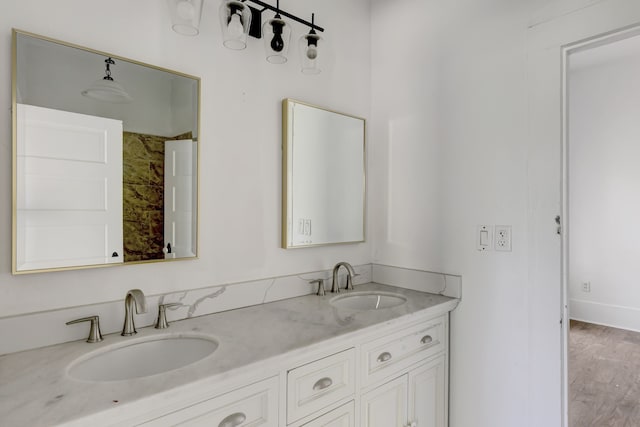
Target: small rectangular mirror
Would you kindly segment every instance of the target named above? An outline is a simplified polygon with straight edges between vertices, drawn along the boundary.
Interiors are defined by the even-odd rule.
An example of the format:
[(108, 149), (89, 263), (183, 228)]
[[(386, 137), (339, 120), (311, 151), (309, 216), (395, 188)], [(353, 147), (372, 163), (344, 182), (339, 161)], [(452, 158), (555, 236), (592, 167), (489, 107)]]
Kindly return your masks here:
[(282, 248), (295, 248), (344, 243), (356, 243), (365, 241), (365, 119), (285, 98), (282, 103), (283, 117), (283, 165)]
[(195, 77), (14, 29), (12, 68), (13, 152), (13, 257), (12, 270), (14, 274), (84, 268), (131, 263), (195, 258), (197, 254), (198, 146), (200, 78)]

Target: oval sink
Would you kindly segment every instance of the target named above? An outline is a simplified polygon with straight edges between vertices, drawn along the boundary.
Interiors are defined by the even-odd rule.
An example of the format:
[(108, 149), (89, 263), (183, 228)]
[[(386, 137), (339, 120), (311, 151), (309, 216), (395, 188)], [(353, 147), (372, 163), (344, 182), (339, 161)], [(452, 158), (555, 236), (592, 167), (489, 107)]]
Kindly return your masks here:
[(69, 367), (68, 372), (69, 376), (80, 380), (93, 381), (118, 381), (149, 376), (166, 372), (186, 366), (204, 358), (213, 353), (218, 348), (218, 342), (208, 337), (194, 336), (156, 336), (120, 344), (116, 347), (108, 347), (88, 354), (74, 361)]
[(383, 309), (393, 307), (404, 304), (407, 300), (405, 296), (393, 293), (371, 291), (373, 292), (355, 292), (338, 296), (330, 300), (330, 304), (335, 307), (362, 311)]

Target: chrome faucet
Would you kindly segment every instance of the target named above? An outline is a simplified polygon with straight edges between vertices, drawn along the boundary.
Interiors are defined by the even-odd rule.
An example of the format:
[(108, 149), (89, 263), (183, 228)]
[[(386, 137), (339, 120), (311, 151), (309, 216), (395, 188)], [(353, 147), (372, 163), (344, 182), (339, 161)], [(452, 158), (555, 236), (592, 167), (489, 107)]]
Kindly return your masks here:
[(125, 300), (125, 318), (123, 328), (121, 335), (124, 336), (130, 336), (137, 333), (135, 326), (133, 315), (133, 311), (134, 305), (137, 314), (145, 313), (147, 312), (145, 296), (140, 289), (132, 289), (127, 292)]
[(347, 280), (345, 290), (354, 290), (352, 283), (353, 277), (357, 276), (353, 268), (349, 263), (345, 262), (340, 262), (335, 265), (333, 272), (333, 278), (331, 292), (335, 293), (339, 293), (340, 291), (338, 280), (338, 272), (341, 266), (344, 266), (347, 270)]

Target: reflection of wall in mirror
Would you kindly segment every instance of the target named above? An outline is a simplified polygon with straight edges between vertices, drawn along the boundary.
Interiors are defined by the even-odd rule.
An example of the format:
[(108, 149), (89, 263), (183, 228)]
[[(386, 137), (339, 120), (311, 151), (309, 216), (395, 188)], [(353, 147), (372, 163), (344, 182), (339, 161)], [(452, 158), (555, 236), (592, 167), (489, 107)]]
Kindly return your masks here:
[(295, 136), (293, 141), (292, 216), (293, 245), (304, 245), (363, 240), (364, 172), (363, 168), (364, 150), (364, 129), (362, 120), (301, 104), (295, 104), (291, 115), (293, 123), (292, 131)]

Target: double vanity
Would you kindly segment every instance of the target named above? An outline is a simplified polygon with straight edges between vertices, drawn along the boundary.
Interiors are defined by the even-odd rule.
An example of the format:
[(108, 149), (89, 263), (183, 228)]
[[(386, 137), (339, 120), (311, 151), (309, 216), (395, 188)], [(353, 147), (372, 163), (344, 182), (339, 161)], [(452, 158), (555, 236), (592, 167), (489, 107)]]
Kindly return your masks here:
[[(204, 288), (202, 281), (191, 285), (187, 276), (173, 294), (147, 297), (136, 288), (126, 294), (122, 334), (101, 335), (98, 315), (103, 317), (110, 333), (123, 307), (112, 302), (28, 314), (33, 323), (9, 318), (4, 330), (21, 334), (32, 325), (41, 325), (23, 336), (2, 337), (18, 346), (0, 358), (0, 426), (82, 426), (345, 427), (447, 427), (448, 419), (449, 312), (457, 306), (460, 292), (448, 293), (450, 275), (372, 264), (360, 267), (369, 272), (353, 284), (354, 269), (346, 262), (334, 267), (332, 289), (325, 292), (324, 279), (310, 273)], [(13, 172), (12, 271), (15, 275), (198, 258), (200, 144), (200, 78), (14, 29), (12, 62)], [(282, 249), (365, 242), (366, 119), (286, 98), (282, 102)], [(117, 72), (119, 91), (128, 95), (124, 105), (98, 95), (85, 83), (98, 77), (97, 87), (113, 81), (111, 71)], [(137, 314), (159, 310), (155, 327), (135, 328), (136, 317), (145, 326), (151, 321)], [(64, 333), (85, 326), (88, 339), (35, 348), (78, 338)], [(345, 291), (338, 286), (338, 272), (344, 266), (348, 272)], [(310, 282), (319, 284), (310, 296)], [(51, 81), (51, 69), (61, 70)], [(401, 284), (396, 288), (376, 282)]]
[(449, 312), (458, 304), (458, 299), (369, 282), (338, 293), (327, 292), (324, 296), (309, 295), (173, 322), (163, 329), (139, 328), (134, 336), (106, 335), (102, 341), (90, 344), (79, 341), (0, 356), (0, 413), (6, 426), (64, 425), (69, 426), (148, 426), (203, 425), (221, 427), (257, 426), (328, 427), (366, 426), (371, 427), (409, 426), (442, 427), (447, 426)]

